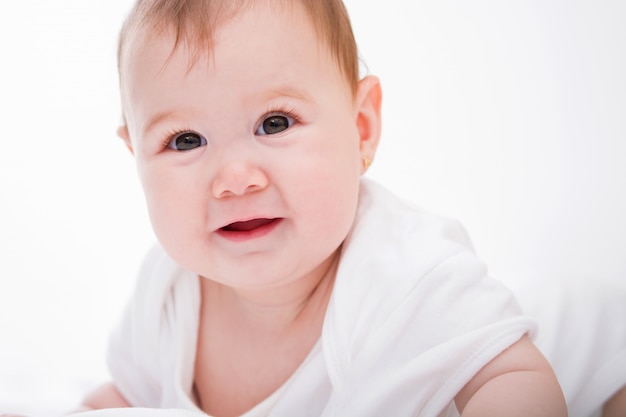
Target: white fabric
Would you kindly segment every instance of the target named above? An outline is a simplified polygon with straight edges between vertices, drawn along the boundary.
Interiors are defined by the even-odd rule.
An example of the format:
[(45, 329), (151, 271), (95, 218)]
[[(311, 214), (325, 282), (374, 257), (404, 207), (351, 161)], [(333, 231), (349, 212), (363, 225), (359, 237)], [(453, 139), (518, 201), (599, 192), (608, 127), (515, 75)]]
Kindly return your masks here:
[[(524, 315), (508, 289), (486, 276), (486, 269), (476, 257), (464, 232), (458, 224), (410, 208), (377, 185), (364, 180), (355, 225), (345, 244), (333, 291), (327, 311), (320, 341), (297, 371), (276, 393), (247, 413), (245, 417), (278, 416), (436, 416), (457, 413), (451, 404), (455, 395), (480, 368), (534, 327), (534, 322)], [(112, 339), (108, 364), (115, 382), (123, 395), (135, 406), (199, 411), (191, 397), (200, 298), (198, 277), (176, 265), (157, 247), (148, 257), (140, 275), (135, 295), (119, 328)]]
[(165, 409), (143, 408), (137, 407), (139, 408), (129, 408), (107, 409), (70, 414), (73, 417), (198, 417), (198, 413), (196, 412), (178, 409)]
[(551, 363), (560, 382), (567, 402), (570, 417), (581, 417), (600, 416), (603, 404), (622, 387), (626, 386), (626, 287), (603, 282), (600, 276), (596, 279), (561, 281), (535, 278), (529, 276), (510, 283), (523, 308), (538, 320), (540, 328), (535, 343)]

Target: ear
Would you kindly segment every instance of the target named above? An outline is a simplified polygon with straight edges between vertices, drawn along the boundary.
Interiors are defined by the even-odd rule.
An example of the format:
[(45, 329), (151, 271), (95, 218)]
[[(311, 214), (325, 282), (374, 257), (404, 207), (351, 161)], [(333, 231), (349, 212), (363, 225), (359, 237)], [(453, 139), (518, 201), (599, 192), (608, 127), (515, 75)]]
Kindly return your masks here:
[(355, 106), (356, 110), (356, 122), (359, 135), (361, 157), (363, 161), (363, 165), (362, 174), (366, 171), (374, 158), (381, 135), (381, 113), (382, 91), (379, 79), (374, 76), (368, 76), (359, 81), (357, 90)]
[(127, 125), (123, 123), (117, 130), (117, 134), (125, 143), (130, 152), (134, 155), (134, 149), (133, 149), (129, 134)]

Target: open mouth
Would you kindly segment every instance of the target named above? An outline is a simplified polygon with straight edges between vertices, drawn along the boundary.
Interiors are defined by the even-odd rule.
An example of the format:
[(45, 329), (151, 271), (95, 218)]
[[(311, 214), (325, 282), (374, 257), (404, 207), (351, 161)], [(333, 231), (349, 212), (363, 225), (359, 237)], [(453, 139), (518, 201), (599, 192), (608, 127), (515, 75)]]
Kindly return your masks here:
[(237, 222), (232, 223), (220, 229), (227, 232), (249, 232), (263, 227), (269, 225), (278, 220), (279, 219), (275, 219), (260, 218), (247, 221)]
[(219, 229), (218, 233), (223, 237), (229, 240), (238, 241), (244, 241), (250, 239), (258, 238), (271, 232), (283, 219), (281, 218), (257, 218), (246, 221), (234, 222)]

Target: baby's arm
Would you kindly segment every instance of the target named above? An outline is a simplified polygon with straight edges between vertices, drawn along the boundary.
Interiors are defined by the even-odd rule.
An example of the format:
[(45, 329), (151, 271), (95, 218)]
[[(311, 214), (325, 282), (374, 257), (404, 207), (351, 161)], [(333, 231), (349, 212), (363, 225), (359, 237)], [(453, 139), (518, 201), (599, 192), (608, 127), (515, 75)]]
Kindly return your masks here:
[(551, 366), (527, 336), (524, 337), (491, 361), (477, 373), (455, 398), (456, 405), (463, 417), (479, 416), (484, 417), (490, 416), (499, 417), (503, 416), (512, 417), (516, 416), (533, 417), (547, 416), (552, 417), (567, 416), (567, 410), (565, 400), (559, 384)]
[(78, 412), (109, 408), (117, 408), (132, 407), (123, 397), (112, 383), (107, 383), (94, 391), (87, 396), (80, 407), (73, 412)]

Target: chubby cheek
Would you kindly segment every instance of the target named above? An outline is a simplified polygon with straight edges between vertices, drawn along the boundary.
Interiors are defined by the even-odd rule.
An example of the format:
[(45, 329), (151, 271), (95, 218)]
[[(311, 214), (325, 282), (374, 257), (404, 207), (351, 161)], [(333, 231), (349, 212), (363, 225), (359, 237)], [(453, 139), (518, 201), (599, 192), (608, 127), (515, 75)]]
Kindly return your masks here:
[(298, 195), (291, 199), (298, 202), (298, 212), (306, 216), (309, 221), (310, 233), (312, 237), (333, 236), (341, 242), (351, 227), (354, 220), (358, 200), (361, 166), (358, 142), (350, 137), (354, 132), (348, 131), (342, 136), (329, 137), (326, 146), (322, 149), (311, 150), (300, 162), (291, 179), (293, 185), (292, 190)]
[(140, 175), (150, 219), (155, 233), (160, 242), (170, 254), (182, 245), (179, 244), (188, 240), (195, 234), (201, 232), (206, 224), (206, 209), (202, 202), (202, 193), (197, 192), (198, 184), (193, 177), (178, 175), (165, 169), (145, 168)]

